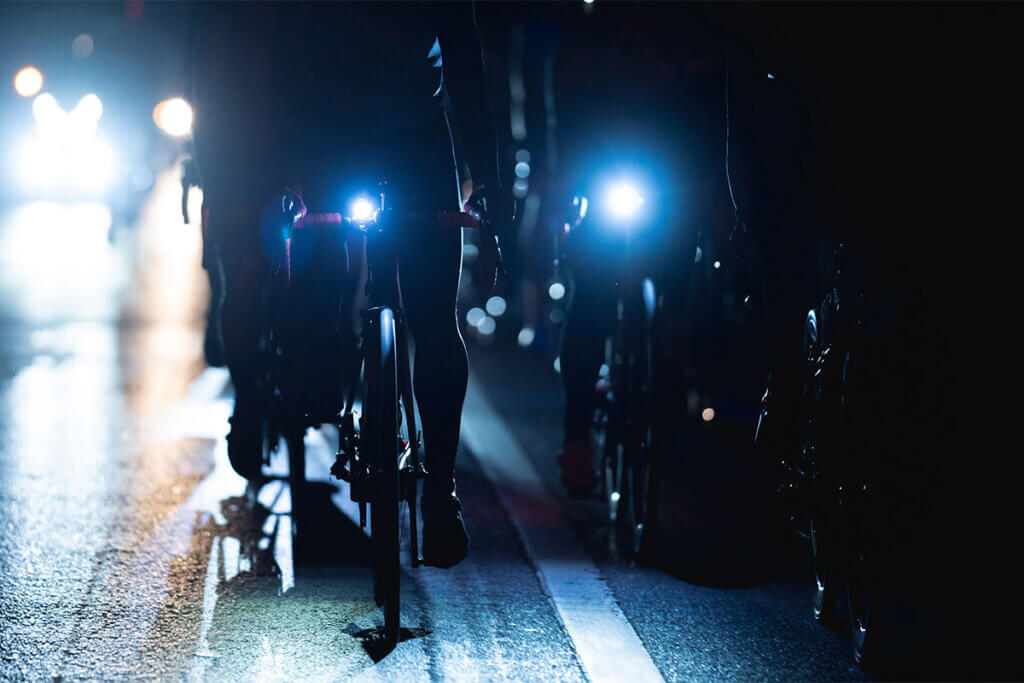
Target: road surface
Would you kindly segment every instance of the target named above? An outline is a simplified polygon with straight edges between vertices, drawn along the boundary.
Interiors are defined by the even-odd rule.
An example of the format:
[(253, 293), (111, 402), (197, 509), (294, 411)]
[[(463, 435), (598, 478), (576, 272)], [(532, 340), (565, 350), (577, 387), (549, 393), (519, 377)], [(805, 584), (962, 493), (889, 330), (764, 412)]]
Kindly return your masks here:
[(450, 679), (461, 680), (862, 680), (869, 676), (852, 665), (847, 639), (815, 624), (810, 615), (810, 587), (798, 546), (784, 546), (780, 561), (753, 561), (729, 550), (731, 534), (750, 534), (751, 528), (731, 523), (728, 511), (677, 491), (673, 516), (678, 540), (661, 567), (638, 566), (613, 551), (599, 502), (567, 500), (559, 491), (553, 457), (559, 444), (558, 379), (548, 367), (512, 352), (476, 349), (457, 477), (472, 540), (470, 558), (452, 570), (406, 568), (402, 576), (402, 618), (406, 639), (388, 656), (379, 659), (364, 634), (382, 621), (372, 599), (367, 546), (342, 486), (327, 475), (336, 436), (328, 430), (307, 435), (311, 519), (293, 525), (288, 484), (271, 480), (252, 507), (244, 503), (245, 484), (229, 467), (224, 439), (233, 396), (226, 372), (202, 363), (202, 323), (206, 291), (196, 227), (180, 224), (174, 171), (162, 175), (134, 227), (108, 240), (109, 214), (103, 205), (38, 203), (5, 207), (0, 230), (0, 679), (141, 678), (204, 680)]

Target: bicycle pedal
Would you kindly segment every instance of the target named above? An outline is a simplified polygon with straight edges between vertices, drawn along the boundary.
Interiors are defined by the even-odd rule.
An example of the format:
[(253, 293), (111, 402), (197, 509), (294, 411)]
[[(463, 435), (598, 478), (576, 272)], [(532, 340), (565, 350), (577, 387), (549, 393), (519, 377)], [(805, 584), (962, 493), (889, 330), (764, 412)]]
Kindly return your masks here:
[(340, 480), (351, 483), (352, 479), (352, 472), (345, 467), (340, 458), (332, 464), (330, 471), (331, 475)]

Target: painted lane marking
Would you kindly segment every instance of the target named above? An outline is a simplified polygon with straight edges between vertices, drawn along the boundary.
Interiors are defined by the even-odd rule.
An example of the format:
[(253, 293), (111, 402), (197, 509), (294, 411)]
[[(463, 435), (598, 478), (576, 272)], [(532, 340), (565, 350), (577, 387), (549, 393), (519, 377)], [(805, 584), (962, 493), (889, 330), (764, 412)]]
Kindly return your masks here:
[(569, 637), (573, 643), (586, 674), (593, 681), (629, 681), (633, 683), (664, 680), (645, 647), (602, 580), (598, 570), (584, 551), (559, 506), (517, 441), (484, 394), (476, 379), (471, 374), (462, 425), (463, 439), (498, 493), (499, 500), (508, 513)]

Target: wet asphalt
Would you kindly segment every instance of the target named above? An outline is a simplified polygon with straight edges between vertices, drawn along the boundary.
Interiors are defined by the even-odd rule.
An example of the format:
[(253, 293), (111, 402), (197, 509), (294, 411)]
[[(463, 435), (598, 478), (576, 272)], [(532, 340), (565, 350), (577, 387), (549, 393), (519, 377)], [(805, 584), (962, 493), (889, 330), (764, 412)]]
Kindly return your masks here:
[[(179, 221), (174, 173), (162, 175), (135, 228), (107, 240), (109, 217), (100, 205), (7, 207), (0, 221), (0, 679), (334, 680), (343, 679), (574, 680), (603, 677), (579, 653), (580, 631), (568, 627), (550, 582), (524, 540), (532, 526), (567, 524), (589, 564), (580, 579), (600, 584), (638, 638), (638, 646), (665, 680), (864, 680), (872, 677), (852, 665), (847, 638), (812, 621), (806, 561), (798, 543), (779, 539), (771, 522), (752, 523), (699, 478), (670, 487), (666, 549), (653, 566), (638, 565), (615, 551), (601, 502), (566, 499), (560, 492), (554, 460), (560, 442), (558, 377), (545, 361), (513, 350), (472, 350), (473, 377), (494, 415), (468, 405), (466, 419), (484, 441), (483, 418), (501, 420), (539, 477), (546, 507), (559, 521), (507, 508), (502, 483), (491, 480), (484, 456), (463, 445), (457, 477), (472, 540), (471, 557), (451, 570), (406, 567), (402, 579), (403, 643), (382, 659), (365, 634), (382, 621), (373, 601), (366, 538), (354, 520), (343, 489), (327, 475), (335, 436), (328, 430), (307, 435), (308, 514), (293, 520), (287, 483), (272, 479), (253, 504), (244, 499), (245, 483), (229, 469), (224, 438), (233, 395), (225, 373), (202, 363), (202, 325), (206, 293), (196, 228)], [(595, 610), (594, 630), (615, 618)], [(739, 487), (732, 496), (759, 495)]]

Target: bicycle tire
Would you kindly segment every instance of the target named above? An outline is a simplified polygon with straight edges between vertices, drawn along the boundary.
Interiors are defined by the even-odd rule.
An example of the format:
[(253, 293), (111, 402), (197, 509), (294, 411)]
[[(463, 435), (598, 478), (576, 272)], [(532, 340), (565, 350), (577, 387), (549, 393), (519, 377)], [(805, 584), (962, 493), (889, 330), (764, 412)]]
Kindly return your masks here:
[(384, 640), (391, 647), (397, 644), (399, 635), (400, 590), (399, 523), (400, 487), (398, 467), (398, 421), (397, 358), (394, 316), (390, 308), (384, 307), (372, 310), (366, 321), (366, 337), (367, 353), (364, 374), (364, 409), (361, 439), (371, 464), (373, 475), (373, 495), (370, 506), (371, 540), (373, 546), (375, 598), (384, 611)]
[(626, 429), (626, 437), (619, 457), (620, 471), (618, 482), (620, 495), (617, 524), (617, 532), (619, 536), (619, 547), (629, 555), (639, 557), (652, 551), (654, 532), (656, 524), (656, 476), (654, 464), (656, 457), (651, 445), (653, 426), (646, 401), (640, 401), (632, 422)]
[(624, 515), (622, 514), (628, 504), (627, 498), (630, 493), (626, 484), (625, 442), (626, 428), (621, 401), (623, 383), (621, 376), (624, 370), (616, 360), (614, 353), (607, 359), (610, 371), (608, 380), (612, 395), (604, 397), (602, 411), (597, 423), (601, 452), (601, 473), (602, 489), (607, 506), (609, 519), (619, 534)]
[(636, 364), (640, 371), (639, 399), (641, 421), (636, 431), (641, 440), (637, 446), (636, 457), (631, 460), (631, 477), (634, 530), (633, 537), (633, 553), (640, 558), (651, 558), (656, 546), (659, 498), (660, 456), (658, 405), (656, 390), (654, 322), (656, 314), (656, 290), (652, 281), (646, 278), (643, 285), (645, 309), (644, 334), (642, 348), (644, 357)]
[(634, 525), (633, 552), (640, 558), (650, 558), (654, 553), (656, 546), (659, 506), (660, 481), (659, 454), (654, 434), (656, 427), (650, 424), (646, 443), (644, 447), (645, 452), (640, 456), (640, 461), (633, 464), (630, 480), (632, 488), (632, 498)]
[(293, 524), (302, 516), (302, 508), (304, 501), (304, 496), (306, 480), (305, 475), (305, 445), (304, 441), (305, 429), (291, 430), (286, 433), (285, 438), (289, 464), (289, 485), (291, 498), (292, 516)]
[(867, 561), (863, 546), (860, 544), (852, 560), (853, 564), (846, 585), (851, 639), (854, 659), (857, 664), (863, 665), (871, 659), (872, 643), (871, 619), (873, 604), (873, 596), (867, 571)]
[(809, 533), (811, 548), (812, 577), (815, 583), (815, 590), (813, 606), (813, 613), (816, 621), (827, 626), (835, 624), (836, 598), (836, 584), (841, 582), (835, 571), (836, 565), (834, 561), (832, 545), (835, 541), (835, 532), (821, 516), (816, 516), (809, 521)]
[[(868, 513), (872, 503), (872, 495), (863, 472), (858, 472), (859, 485), (853, 493), (847, 538), (849, 557), (847, 561), (846, 594), (853, 656), (856, 663), (863, 666), (871, 657), (874, 640), (870, 626), (876, 598), (871, 573), (872, 554), (867, 542), (872, 536)], [(867, 450), (864, 443), (855, 441), (862, 430), (857, 428), (868, 422), (864, 415), (863, 388), (861, 384), (863, 368), (858, 354), (848, 351), (844, 356), (842, 370), (842, 422), (844, 443), (858, 443), (857, 451), (864, 454)]]
[[(636, 557), (650, 548), (652, 535), (647, 532), (649, 523), (654, 520), (649, 513), (649, 493), (652, 489), (651, 412), (652, 406), (651, 324), (654, 313), (655, 291), (650, 279), (645, 279), (643, 285), (645, 306), (642, 312), (635, 307), (626, 309), (624, 320), (620, 318), (615, 347), (610, 364), (612, 392), (615, 402), (612, 406), (616, 437), (615, 448), (611, 457), (605, 457), (605, 477), (616, 485), (614, 491), (617, 505), (612, 506), (614, 530), (617, 549), (625, 555)], [(617, 470), (617, 476), (609, 476)]]

